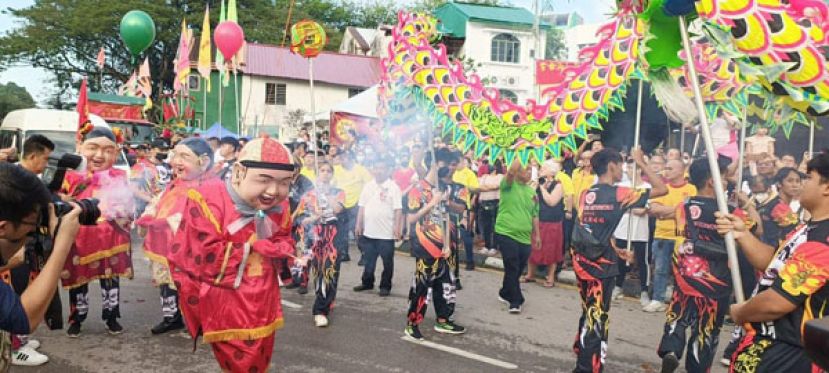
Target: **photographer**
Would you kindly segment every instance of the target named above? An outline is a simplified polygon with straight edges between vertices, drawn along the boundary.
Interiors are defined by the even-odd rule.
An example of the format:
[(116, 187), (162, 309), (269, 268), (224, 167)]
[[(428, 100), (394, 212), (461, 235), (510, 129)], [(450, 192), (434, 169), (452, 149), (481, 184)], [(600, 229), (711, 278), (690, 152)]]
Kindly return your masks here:
[[(66, 258), (79, 228), (78, 219), (80, 209), (76, 206), (69, 212), (59, 219), (54, 214), (54, 209), (50, 205), (50, 232), (57, 231), (51, 256), (36, 279), (32, 282), (19, 298), (7, 284), (0, 284), (0, 330), (11, 333), (30, 334), (42, 320), (55, 292), (55, 287)], [(5, 163), (0, 163), (0, 254), (4, 263), (15, 255), (23, 246), (29, 234), (36, 228), (40, 209), (49, 203), (50, 195), (43, 183), (32, 173), (20, 167)], [(0, 371), (7, 370), (10, 350), (5, 350), (0, 361)]]
[[(30, 280), (30, 276), (36, 277), (48, 257), (43, 249), (51, 249), (51, 243), (48, 237), (48, 221), (40, 218), (41, 224), (33, 230), (34, 236), (26, 245), (25, 250), (18, 251), (16, 255), (8, 260), (2, 268), (10, 273), (11, 285), (17, 294), (21, 295), (26, 289)], [(37, 175), (42, 174), (47, 167), (50, 156), (55, 148), (55, 144), (43, 135), (35, 134), (27, 138), (23, 145), (23, 157), (19, 163), (22, 168)], [(48, 362), (48, 357), (36, 350), (41, 344), (36, 340), (29, 340), (26, 335), (13, 335), (12, 340), (12, 364), (18, 366), (38, 366)], [(44, 320), (51, 329), (62, 329), (62, 318), (60, 314), (60, 301), (59, 296), (55, 295)], [(43, 215), (49, 211), (45, 207), (40, 209)]]

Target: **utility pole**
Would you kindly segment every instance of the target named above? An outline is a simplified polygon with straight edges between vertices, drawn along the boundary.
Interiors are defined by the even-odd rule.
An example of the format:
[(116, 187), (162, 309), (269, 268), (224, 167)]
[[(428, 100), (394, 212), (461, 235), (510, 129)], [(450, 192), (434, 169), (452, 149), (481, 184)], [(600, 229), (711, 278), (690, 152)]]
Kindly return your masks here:
[(541, 48), (540, 37), (540, 17), (541, 15), (540, 0), (534, 0), (533, 6), (534, 10), (534, 24), (533, 28), (535, 49), (532, 70), (533, 68), (533, 95), (538, 103), (540, 100), (540, 89), (537, 77), (537, 70), (538, 61), (543, 59), (543, 52)]

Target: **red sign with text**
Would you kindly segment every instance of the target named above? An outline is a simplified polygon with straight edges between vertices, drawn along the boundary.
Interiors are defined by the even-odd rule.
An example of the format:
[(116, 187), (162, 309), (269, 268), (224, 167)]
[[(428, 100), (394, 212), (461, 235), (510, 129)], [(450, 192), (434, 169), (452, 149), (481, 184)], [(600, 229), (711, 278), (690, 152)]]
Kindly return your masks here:
[(578, 65), (577, 63), (573, 62), (546, 60), (540, 60), (536, 62), (536, 84), (541, 85), (552, 85), (559, 84), (565, 81), (566, 77), (564, 73), (565, 69), (569, 67), (574, 67)]

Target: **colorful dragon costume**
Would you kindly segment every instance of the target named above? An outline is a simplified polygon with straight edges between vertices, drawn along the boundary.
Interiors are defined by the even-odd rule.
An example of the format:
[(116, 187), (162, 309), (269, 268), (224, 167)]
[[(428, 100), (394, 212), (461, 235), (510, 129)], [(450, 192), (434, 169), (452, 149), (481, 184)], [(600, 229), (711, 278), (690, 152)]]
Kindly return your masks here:
[[(401, 12), (389, 47), (389, 56), (383, 60), (379, 114), (389, 129), (421, 124), (434, 125), (442, 135), (465, 151), (472, 149), (478, 158), (486, 154), (493, 160), (503, 155), (509, 163), (517, 156), (524, 164), (533, 158), (559, 157), (564, 147), (575, 151), (578, 139), (585, 139), (589, 129), (598, 129), (611, 111), (623, 107), (622, 101), (630, 78), (674, 80), (680, 92), (691, 93), (679, 26), (679, 14), (689, 19), (699, 18), (704, 39), (694, 40), (695, 60), (709, 117), (723, 109), (743, 117), (743, 108), (749, 104), (748, 94), (768, 93), (764, 110), (767, 117), (776, 117), (776, 123), (807, 120), (800, 112), (815, 114), (829, 113), (829, 77), (826, 60), (819, 48), (829, 43), (829, 7), (820, 0), (619, 0), (614, 20), (599, 29), (597, 34), (599, 42), (580, 51), (578, 64), (565, 69), (566, 80), (543, 90), (540, 103), (532, 100), (521, 106), (501, 97), (497, 89), (486, 87), (476, 74), (466, 74), (461, 63), (449, 56), (444, 44), (432, 45), (440, 36), (434, 18), (425, 15)], [(785, 111), (786, 116), (769, 109), (782, 103), (798, 111)], [(671, 103), (660, 101), (670, 115)]]

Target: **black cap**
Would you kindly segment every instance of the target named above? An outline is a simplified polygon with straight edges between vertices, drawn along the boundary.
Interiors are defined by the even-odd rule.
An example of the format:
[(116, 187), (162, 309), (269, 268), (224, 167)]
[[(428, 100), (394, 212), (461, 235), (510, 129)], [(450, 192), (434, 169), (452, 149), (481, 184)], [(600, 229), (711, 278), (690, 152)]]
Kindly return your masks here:
[(151, 142), (151, 149), (153, 149), (157, 148), (163, 150), (167, 150), (171, 147), (170, 146), (167, 140), (162, 138), (157, 138)]
[(241, 145), (237, 139), (233, 137), (229, 136), (225, 136), (220, 139), (220, 145), (222, 145), (226, 144), (231, 145), (238, 151), (241, 146)]

